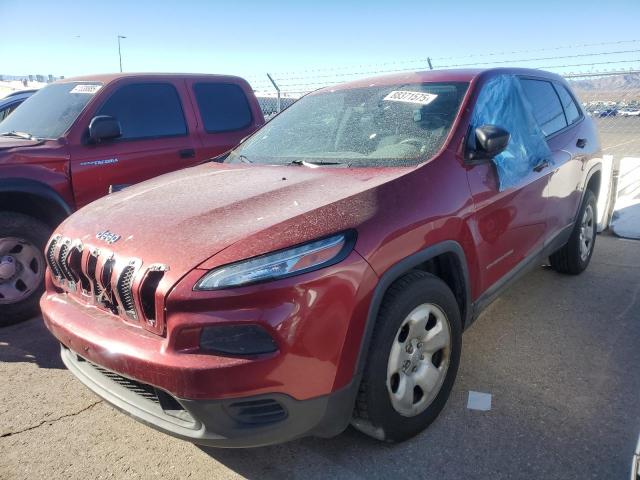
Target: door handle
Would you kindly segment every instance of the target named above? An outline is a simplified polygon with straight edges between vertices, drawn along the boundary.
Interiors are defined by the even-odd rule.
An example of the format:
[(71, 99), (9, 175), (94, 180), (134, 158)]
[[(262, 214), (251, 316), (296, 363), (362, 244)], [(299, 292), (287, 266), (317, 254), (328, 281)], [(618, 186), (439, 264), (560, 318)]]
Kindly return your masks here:
[(193, 149), (183, 149), (178, 152), (181, 159), (182, 158), (194, 158), (195, 156), (195, 150)]
[(538, 172), (540, 172), (546, 168), (549, 167), (549, 163), (548, 160), (543, 160), (543, 161), (534, 167), (533, 166), (533, 171)]
[(585, 138), (579, 138), (578, 140), (577, 138), (576, 146), (579, 148), (583, 148), (585, 147), (587, 143), (587, 139)]

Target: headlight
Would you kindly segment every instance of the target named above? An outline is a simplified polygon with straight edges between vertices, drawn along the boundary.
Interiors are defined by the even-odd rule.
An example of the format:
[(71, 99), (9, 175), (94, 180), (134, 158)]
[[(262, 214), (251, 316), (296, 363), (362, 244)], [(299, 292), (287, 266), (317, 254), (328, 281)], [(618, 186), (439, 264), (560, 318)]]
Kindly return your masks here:
[(198, 281), (194, 288), (196, 290), (214, 290), (240, 286), (297, 275), (335, 264), (344, 259), (351, 251), (355, 242), (355, 232), (350, 231), (294, 247), (228, 265), (211, 270)]

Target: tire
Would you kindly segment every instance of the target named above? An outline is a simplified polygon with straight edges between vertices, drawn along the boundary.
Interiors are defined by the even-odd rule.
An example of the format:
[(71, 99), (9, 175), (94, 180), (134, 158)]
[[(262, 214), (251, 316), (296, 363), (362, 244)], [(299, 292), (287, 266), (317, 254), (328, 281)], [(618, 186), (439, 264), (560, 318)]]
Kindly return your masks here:
[(39, 311), (39, 300), (44, 290), (44, 272), (46, 264), (43, 252), (51, 232), (49, 227), (39, 220), (24, 214), (12, 212), (0, 212), (0, 328), (34, 317)]
[[(428, 273), (415, 271), (408, 274), (398, 280), (389, 288), (382, 302), (374, 330), (353, 416), (352, 425), (364, 433), (378, 439), (393, 443), (404, 441), (418, 434), (434, 421), (443, 408), (449, 396), (458, 370), (462, 344), (462, 326), (459, 308), (454, 295), (445, 283), (437, 277)], [(446, 322), (449, 327), (449, 342), (447, 347), (433, 353), (437, 346), (435, 340), (442, 336), (436, 332), (445, 332)], [(432, 381), (434, 377), (432, 367), (439, 371), (438, 382)], [(428, 384), (437, 386), (433, 388), (410, 388), (414, 384), (418, 387)], [(420, 383), (419, 379), (429, 377), (431, 381)], [(423, 342), (415, 343), (421, 335), (425, 335)], [(426, 323), (415, 319), (420, 319), (426, 316)], [(413, 395), (402, 395), (413, 390)], [(396, 371), (396, 365), (400, 365), (402, 369)], [(423, 372), (431, 372), (428, 376)]]
[[(559, 273), (575, 275), (582, 273), (587, 267), (589, 263), (595, 247), (597, 222), (597, 214), (596, 197), (592, 191), (587, 190), (583, 201), (579, 211), (570, 237), (566, 244), (549, 257), (551, 267)], [(585, 240), (589, 241), (588, 249), (585, 246)]]

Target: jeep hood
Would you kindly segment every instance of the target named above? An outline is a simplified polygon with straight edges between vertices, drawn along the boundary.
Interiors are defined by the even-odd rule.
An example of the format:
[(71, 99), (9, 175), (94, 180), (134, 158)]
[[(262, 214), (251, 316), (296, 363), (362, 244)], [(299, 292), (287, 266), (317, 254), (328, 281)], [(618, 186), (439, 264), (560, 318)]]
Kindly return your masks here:
[[(209, 163), (158, 177), (103, 198), (85, 207), (66, 220), (56, 232), (68, 237), (81, 239), (84, 244), (113, 251), (116, 255), (140, 259), (146, 265), (160, 262), (169, 266), (168, 280), (176, 281), (195, 267), (208, 268), (272, 251), (356, 226), (374, 215), (377, 209), (377, 187), (406, 173), (410, 169), (402, 168), (353, 169), (347, 168), (312, 168), (300, 166), (264, 166), (224, 165)], [(111, 245), (95, 237), (104, 230), (121, 237)], [(224, 255), (215, 255), (227, 248)]]

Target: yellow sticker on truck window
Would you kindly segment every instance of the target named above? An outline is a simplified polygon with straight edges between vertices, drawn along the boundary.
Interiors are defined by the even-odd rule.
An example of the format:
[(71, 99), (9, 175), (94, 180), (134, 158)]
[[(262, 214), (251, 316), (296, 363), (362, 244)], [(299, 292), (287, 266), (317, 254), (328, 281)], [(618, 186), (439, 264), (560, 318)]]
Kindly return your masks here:
[(402, 91), (391, 91), (383, 100), (390, 101), (401, 102), (414, 104), (427, 105), (434, 101), (438, 96), (435, 94), (422, 92)]
[(103, 85), (93, 84), (79, 84), (74, 87), (70, 92), (71, 93), (81, 93), (90, 94), (92, 95), (96, 93), (102, 86)]

